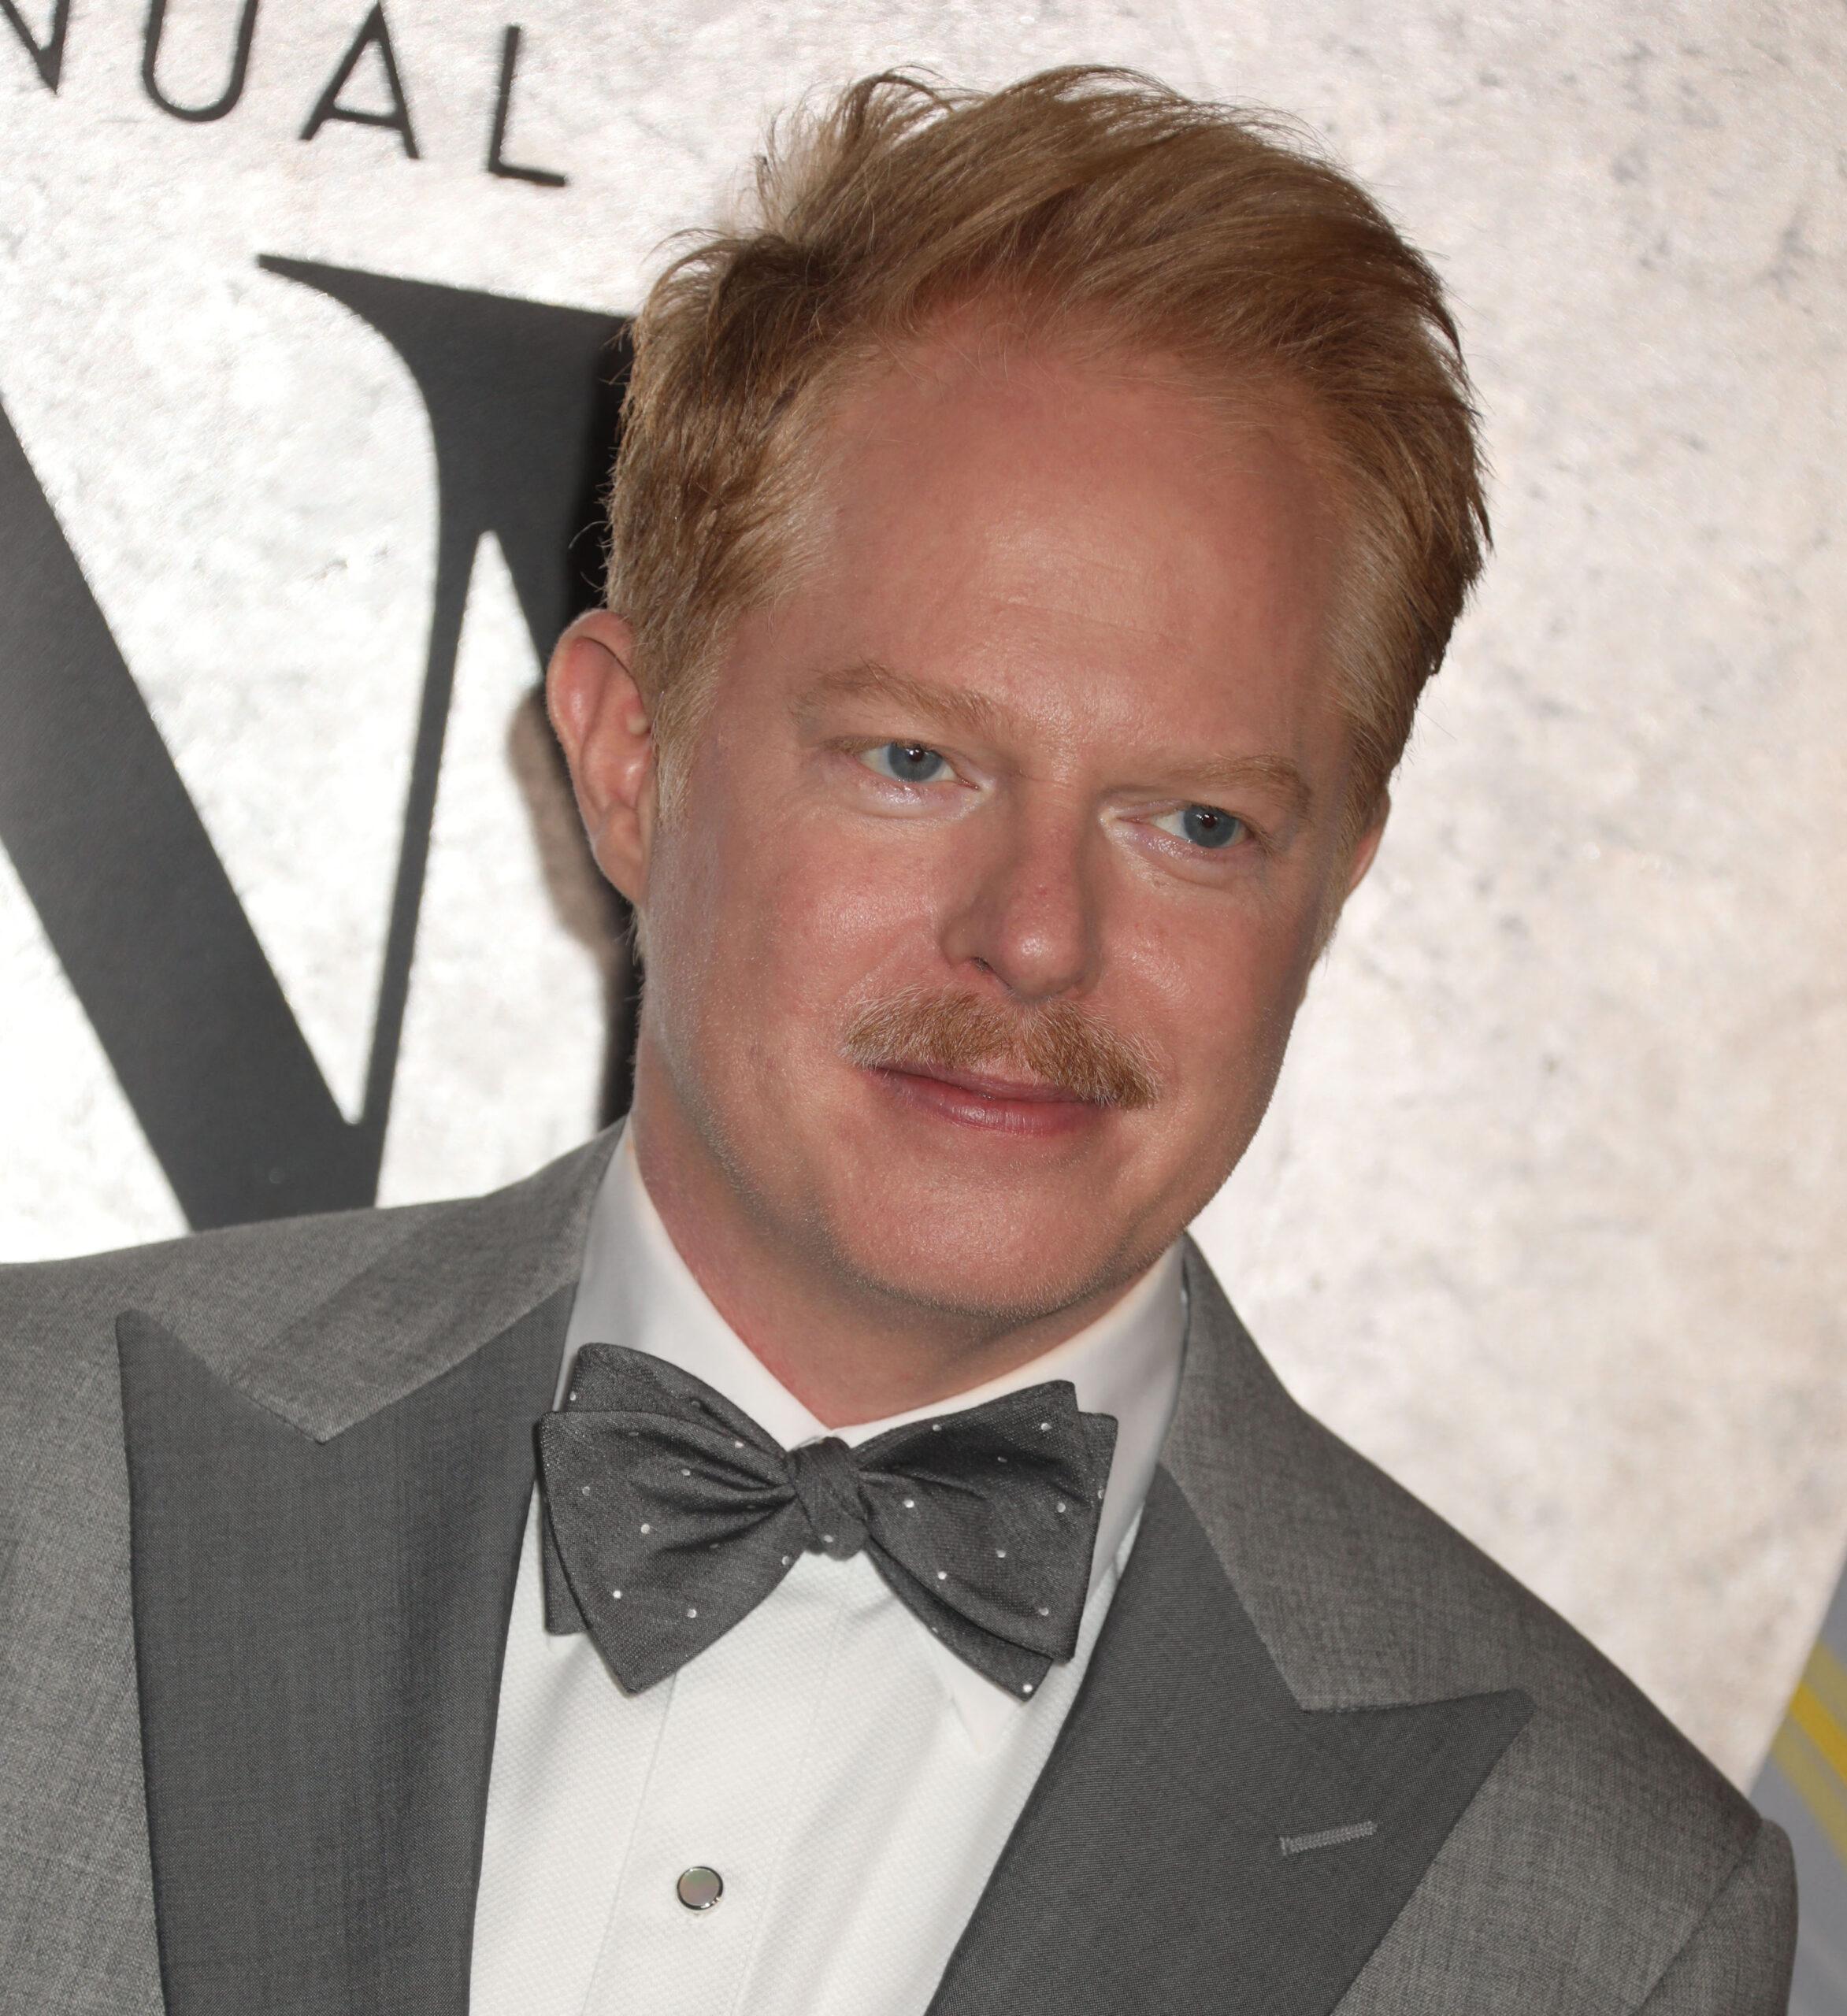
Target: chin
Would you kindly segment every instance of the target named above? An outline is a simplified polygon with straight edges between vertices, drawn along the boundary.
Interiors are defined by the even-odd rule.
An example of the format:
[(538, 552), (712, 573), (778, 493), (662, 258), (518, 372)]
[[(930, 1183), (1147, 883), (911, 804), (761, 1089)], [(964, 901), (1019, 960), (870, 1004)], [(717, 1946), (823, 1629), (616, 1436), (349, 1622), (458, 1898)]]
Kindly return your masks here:
[(914, 1306), (1022, 1324), (1053, 1314), (1108, 1287), (1122, 1273), (1118, 1236), (1101, 1234), (1090, 1240), (1064, 1215), (997, 1212), (980, 1202), (947, 1210), (939, 1199), (933, 1209), (866, 1214), (862, 1207), (831, 1238), (837, 1264), (878, 1292)]

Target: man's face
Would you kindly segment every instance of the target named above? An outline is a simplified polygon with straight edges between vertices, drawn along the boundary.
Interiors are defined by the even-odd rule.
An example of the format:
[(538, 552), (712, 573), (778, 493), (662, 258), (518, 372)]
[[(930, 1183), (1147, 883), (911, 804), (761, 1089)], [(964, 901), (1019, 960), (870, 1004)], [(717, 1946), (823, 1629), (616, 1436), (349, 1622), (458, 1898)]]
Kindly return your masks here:
[(848, 1284), (996, 1326), (1030, 1321), (1126, 1284), (1178, 1234), (1229, 1172), (1263, 1115), (1318, 945), (1359, 859), (1340, 842), (1348, 758), (1324, 659), (1336, 543), (1319, 486), (1275, 415), (1238, 425), (1178, 384), (1018, 352), (979, 362), (946, 342), (851, 391), (835, 415), (811, 557), (790, 593), (734, 632), (671, 816), (652, 829), (642, 892), (649, 955), (640, 1072), (650, 1130), (672, 1128), (768, 1236)]

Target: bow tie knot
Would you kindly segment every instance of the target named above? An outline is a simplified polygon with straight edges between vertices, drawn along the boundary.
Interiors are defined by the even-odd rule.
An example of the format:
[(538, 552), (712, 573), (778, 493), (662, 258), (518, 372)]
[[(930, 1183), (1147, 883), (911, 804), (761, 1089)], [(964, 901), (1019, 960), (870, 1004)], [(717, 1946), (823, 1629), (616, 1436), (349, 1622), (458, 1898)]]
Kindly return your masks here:
[(848, 1445), (836, 1436), (799, 1445), (788, 1452), (788, 1476), (810, 1528), (810, 1547), (840, 1560), (850, 1558), (866, 1545), (869, 1529), (862, 1508), (859, 1475)]
[(1049, 1381), (933, 1419), (903, 1424), (852, 1447), (832, 1435), (788, 1450), (706, 1383), (643, 1352), (595, 1343), (579, 1351), (566, 1406), (539, 1425), (547, 1628), (558, 1632), (588, 1630), (618, 1681), (632, 1693), (664, 1679), (751, 1614), (806, 1551), (843, 1561), (863, 1551), (896, 1597), (955, 1655), (1011, 1694), (1032, 1695), (1052, 1662), (1075, 1651), (1117, 1425), (1111, 1416), (1081, 1413), (1069, 1381)]

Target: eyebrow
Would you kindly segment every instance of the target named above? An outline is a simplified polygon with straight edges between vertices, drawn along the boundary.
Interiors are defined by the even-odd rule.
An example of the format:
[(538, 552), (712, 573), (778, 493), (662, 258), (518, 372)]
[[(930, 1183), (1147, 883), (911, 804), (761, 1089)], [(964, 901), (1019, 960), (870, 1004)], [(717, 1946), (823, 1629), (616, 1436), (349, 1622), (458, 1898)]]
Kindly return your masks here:
[(874, 660), (866, 660), (827, 674), (809, 688), (795, 703), (797, 716), (807, 717), (827, 701), (866, 698), (891, 701), (911, 713), (926, 715), (977, 733), (990, 732), (1007, 721), (1007, 711), (989, 698), (961, 689), (933, 686)]
[[(874, 660), (866, 660), (828, 673), (812, 684), (793, 704), (797, 717), (807, 719), (829, 701), (874, 699), (892, 702), (913, 714), (935, 719), (977, 734), (989, 733), (1009, 724), (1009, 710), (988, 696), (962, 689), (933, 685)], [(1305, 819), (1313, 804), (1315, 793), (1300, 767), (1289, 758), (1272, 754), (1222, 758), (1189, 751), (1155, 759), (1148, 767), (1161, 774), (1185, 780), (1187, 788), (1233, 795), (1250, 788), (1263, 790), (1278, 801), (1289, 817)]]
[(1312, 788), (1299, 766), (1286, 758), (1270, 754), (1235, 758), (1183, 758), (1173, 765), (1174, 771), (1193, 783), (1230, 795), (1250, 787), (1266, 790), (1278, 799), (1291, 817), (1299, 820), (1307, 817), (1315, 800)]

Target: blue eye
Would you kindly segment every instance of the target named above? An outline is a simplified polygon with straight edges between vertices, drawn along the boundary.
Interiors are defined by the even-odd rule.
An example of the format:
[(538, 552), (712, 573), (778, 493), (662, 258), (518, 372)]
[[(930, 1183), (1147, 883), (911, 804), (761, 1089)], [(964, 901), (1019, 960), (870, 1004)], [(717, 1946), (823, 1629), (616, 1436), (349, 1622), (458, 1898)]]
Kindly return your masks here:
[(947, 762), (939, 753), (926, 746), (894, 741), (863, 752), (861, 760), (880, 774), (896, 781), (911, 784), (924, 784), (935, 781), (948, 770)]
[(1220, 850), (1245, 836), (1248, 830), (1242, 820), (1223, 810), (1194, 804), (1163, 815), (1154, 822), (1163, 830), (1171, 832), (1204, 850)]

